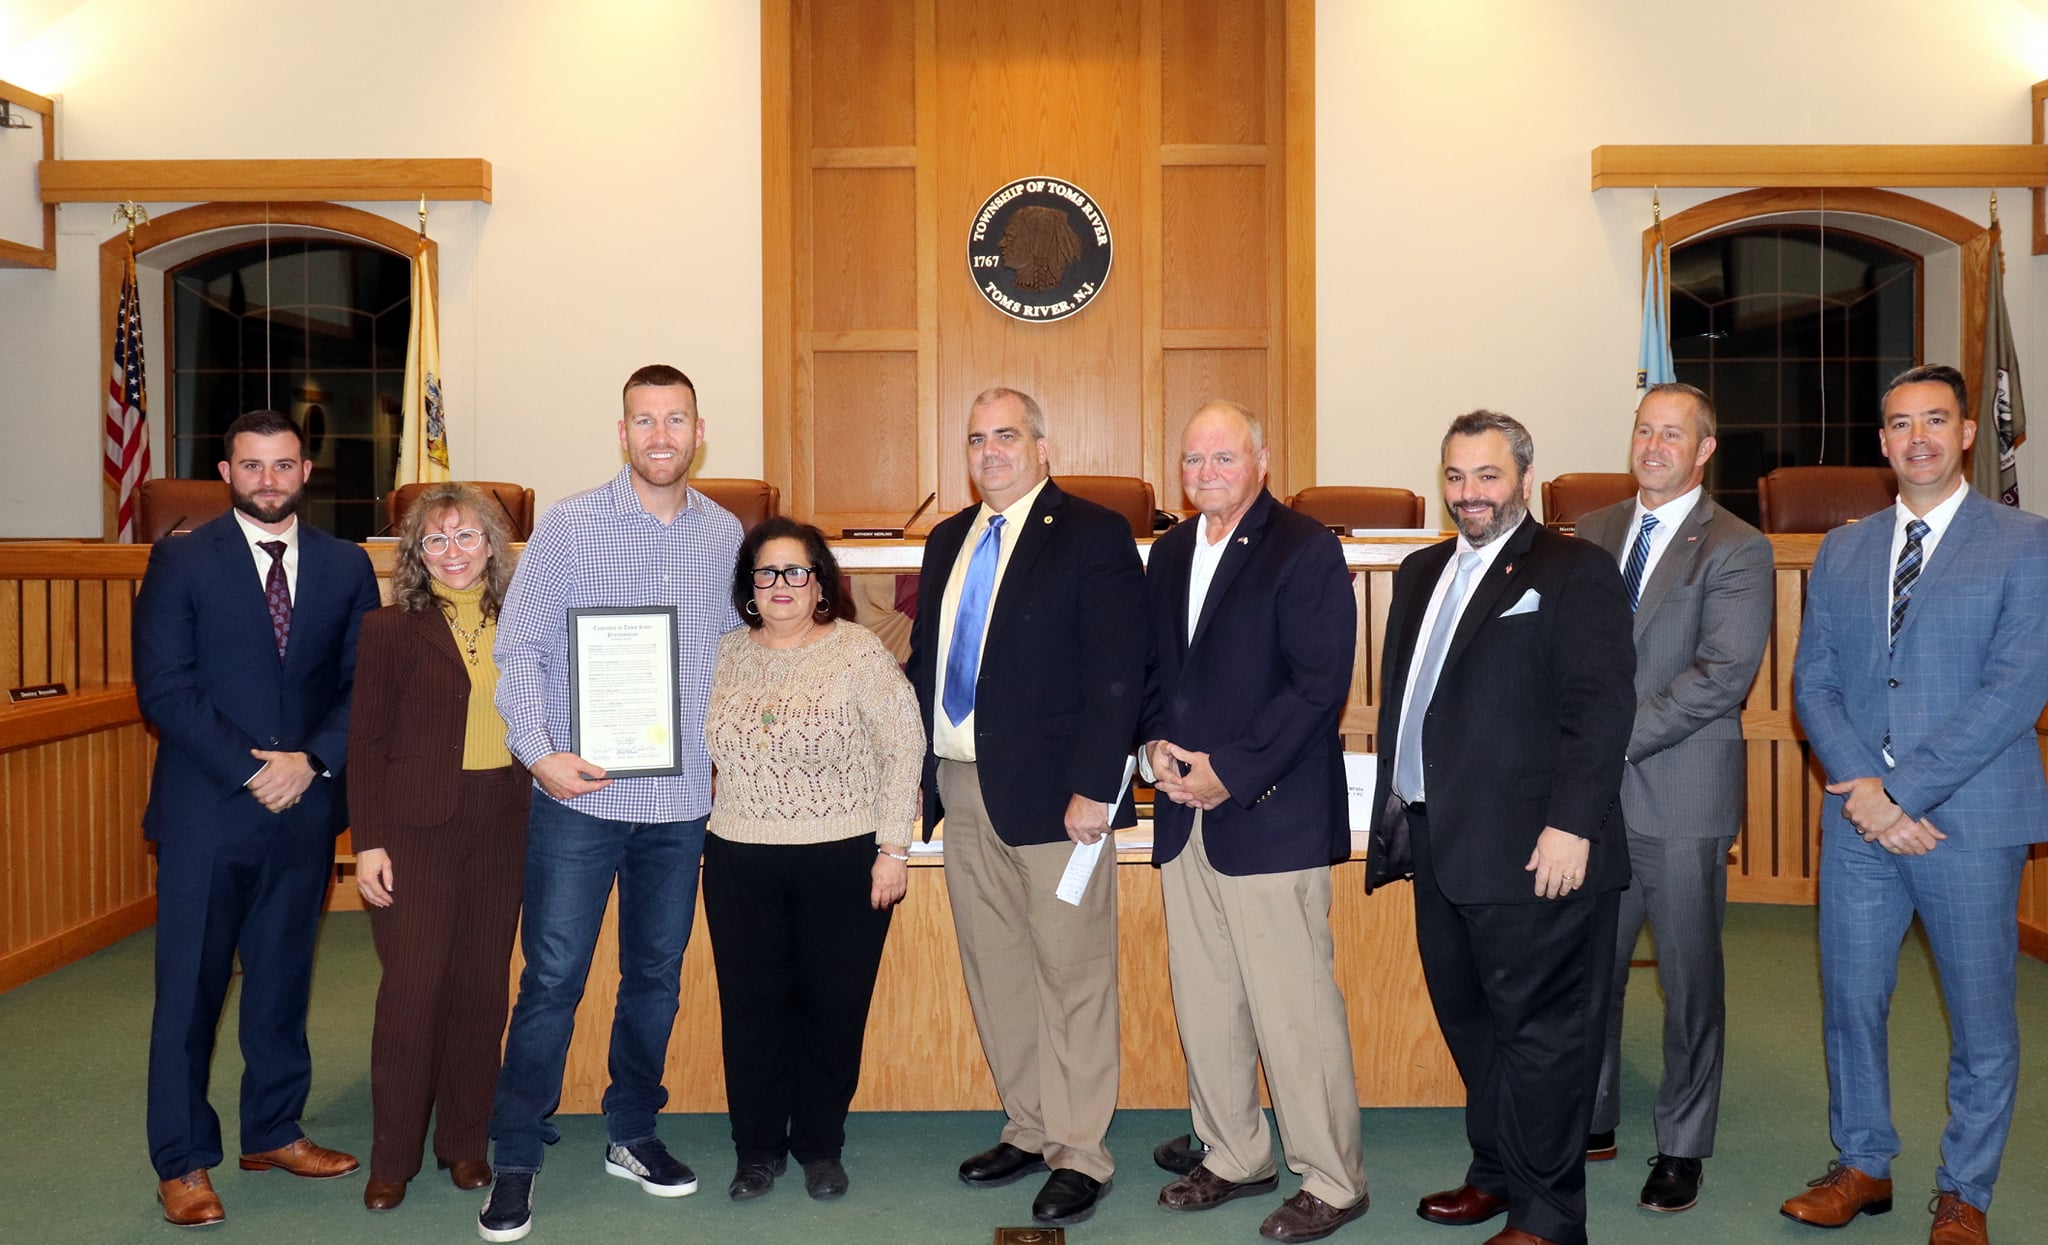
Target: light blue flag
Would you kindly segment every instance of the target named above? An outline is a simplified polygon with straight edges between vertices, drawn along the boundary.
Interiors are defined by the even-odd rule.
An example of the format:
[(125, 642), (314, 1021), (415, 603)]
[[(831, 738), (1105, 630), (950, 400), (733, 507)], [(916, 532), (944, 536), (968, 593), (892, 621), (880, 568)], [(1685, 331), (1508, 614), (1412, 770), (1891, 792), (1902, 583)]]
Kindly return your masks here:
[(1665, 248), (1660, 236), (1654, 247), (1645, 285), (1636, 387), (1639, 392), (1654, 384), (1676, 381), (1667, 322), (1668, 291), (1664, 263)]

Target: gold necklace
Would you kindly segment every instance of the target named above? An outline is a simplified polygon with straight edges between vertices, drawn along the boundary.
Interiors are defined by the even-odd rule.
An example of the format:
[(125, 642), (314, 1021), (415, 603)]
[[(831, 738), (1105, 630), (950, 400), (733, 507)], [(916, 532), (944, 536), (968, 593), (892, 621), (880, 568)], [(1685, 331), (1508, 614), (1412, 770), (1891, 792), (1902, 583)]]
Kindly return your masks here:
[(473, 631), (462, 627), (451, 617), (449, 621), (451, 629), (465, 646), (467, 663), (473, 666), (478, 665), (479, 655), (479, 644), (483, 635), (492, 625), (492, 619), (484, 618)]
[[(787, 646), (769, 645), (759, 639), (760, 632), (753, 633), (756, 642), (773, 651), (790, 651), (804, 647), (805, 643), (818, 626), (814, 616), (793, 643)], [(778, 719), (772, 708), (765, 708), (760, 716), (762, 738), (764, 743), (772, 736), (772, 730)]]

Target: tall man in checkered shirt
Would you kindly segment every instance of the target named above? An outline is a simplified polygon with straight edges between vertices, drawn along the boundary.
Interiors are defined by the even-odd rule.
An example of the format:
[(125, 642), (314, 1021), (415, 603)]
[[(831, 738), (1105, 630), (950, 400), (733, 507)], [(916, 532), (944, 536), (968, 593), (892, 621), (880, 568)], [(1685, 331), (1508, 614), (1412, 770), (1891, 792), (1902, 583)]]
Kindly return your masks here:
[[(678, 1001), (681, 964), (693, 917), (697, 874), (711, 797), (711, 767), (704, 743), (704, 720), (718, 639), (739, 624), (728, 589), (742, 534), (736, 518), (688, 486), (688, 470), (704, 436), (693, 383), (672, 366), (651, 365), (634, 372), (625, 384), (619, 434), (629, 465), (607, 484), (571, 497), (550, 509), (524, 551), (507, 598), (494, 653), (502, 671), (495, 702), (507, 723), (509, 749), (530, 769), (539, 789), (530, 814), (523, 900), (522, 948), (526, 961), (510, 1026), (492, 1121), (496, 1180), (478, 1228), (485, 1241), (518, 1241), (531, 1230), (532, 1188), (546, 1145), (559, 1137), (548, 1119), (557, 1104), (574, 1019), (609, 894), (617, 882), (619, 981), (609, 1054), (606, 1169), (657, 1196), (680, 1197), (696, 1191), (696, 1178), (656, 1138), (656, 1115), (668, 1099), (661, 1078)], [(608, 779), (602, 768), (571, 752), (568, 610), (604, 606), (676, 607), (682, 774)]]

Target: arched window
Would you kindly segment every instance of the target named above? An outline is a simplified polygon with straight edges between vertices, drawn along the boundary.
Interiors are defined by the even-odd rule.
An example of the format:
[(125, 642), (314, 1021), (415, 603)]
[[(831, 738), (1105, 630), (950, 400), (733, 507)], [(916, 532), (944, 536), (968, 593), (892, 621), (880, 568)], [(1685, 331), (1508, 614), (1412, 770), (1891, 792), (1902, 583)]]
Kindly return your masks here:
[(1762, 224), (1713, 232), (1674, 248), (1670, 259), (1672, 348), (1677, 377), (1712, 394), (1719, 413), (1719, 450), (1709, 467), (1708, 485), (1719, 502), (1754, 522), (1757, 478), (1785, 465), (1883, 465), (1874, 412), (1885, 382), (1921, 359), (1921, 263), (1918, 255), (1874, 237), (1838, 228), (1806, 224)]
[(401, 431), (401, 407), (410, 311), (410, 260), (387, 250), (343, 237), (321, 236), (250, 241), (195, 258), (167, 270), (167, 335), (171, 343), (166, 430), (174, 476), (212, 478), (220, 457), (220, 435), (240, 412), (267, 407), (293, 414), (307, 431), (309, 457), (315, 465), (303, 513), (310, 523), (350, 540), (363, 540), (382, 528), (381, 498), (395, 476)]

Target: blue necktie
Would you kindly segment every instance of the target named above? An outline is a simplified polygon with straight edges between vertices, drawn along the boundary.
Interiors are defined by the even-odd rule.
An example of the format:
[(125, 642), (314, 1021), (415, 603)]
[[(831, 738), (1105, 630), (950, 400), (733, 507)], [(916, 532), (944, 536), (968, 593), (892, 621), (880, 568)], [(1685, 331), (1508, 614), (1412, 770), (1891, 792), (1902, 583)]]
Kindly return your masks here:
[(950, 722), (957, 726), (973, 711), (981, 645), (997, 572), (1004, 518), (999, 514), (992, 516), (973, 553), (962, 585), (947, 664), (942, 703)]
[(1404, 707), (1397, 747), (1395, 778), (1395, 792), (1411, 802), (1423, 792), (1422, 763), (1422, 737), (1424, 721), (1446, 654), (1453, 627), (1473, 573), (1482, 559), (1477, 551), (1460, 553), (1457, 570), (1450, 588), (1440, 607), (1425, 647), (1412, 694)]
[(1890, 609), (1888, 638), (1893, 646), (1906, 613), (1912, 589), (1921, 572), (1923, 563), (1923, 540), (1931, 531), (1930, 525), (1916, 517), (1906, 524), (1906, 541), (1901, 550), (1893, 579), (1893, 597)]
[(1654, 514), (1646, 512), (1642, 517), (1639, 534), (1630, 552), (1624, 571), (1625, 582), (1629, 592), (1632, 610), (1636, 609), (1639, 604), (1641, 585), (1648, 558), (1653, 531), (1659, 522)]

